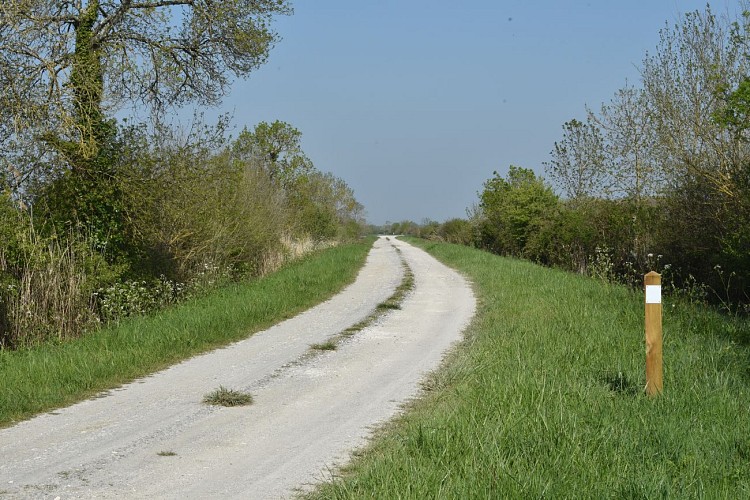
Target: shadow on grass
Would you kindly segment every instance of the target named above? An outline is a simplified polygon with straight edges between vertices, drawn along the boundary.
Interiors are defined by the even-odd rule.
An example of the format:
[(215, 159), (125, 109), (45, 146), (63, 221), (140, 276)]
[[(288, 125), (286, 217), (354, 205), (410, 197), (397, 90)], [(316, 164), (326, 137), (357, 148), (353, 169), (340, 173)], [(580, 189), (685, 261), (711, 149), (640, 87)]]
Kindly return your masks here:
[(601, 375), (599, 379), (608, 389), (617, 394), (631, 396), (635, 396), (643, 392), (639, 384), (635, 382), (622, 372), (609, 372)]

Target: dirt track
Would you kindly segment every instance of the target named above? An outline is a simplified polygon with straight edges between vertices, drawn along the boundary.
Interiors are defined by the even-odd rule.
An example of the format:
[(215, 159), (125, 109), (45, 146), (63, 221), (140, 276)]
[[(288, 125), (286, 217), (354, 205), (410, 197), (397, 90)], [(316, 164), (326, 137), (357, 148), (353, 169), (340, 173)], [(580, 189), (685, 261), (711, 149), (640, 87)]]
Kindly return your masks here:
[[(402, 403), (417, 394), (420, 379), (439, 364), (445, 351), (456, 341), (474, 313), (475, 301), (469, 285), (459, 275), (420, 250), (397, 240), (378, 239), (355, 283), (329, 301), (237, 344), (187, 361), (100, 397), (0, 430), (0, 498), (283, 498), (328, 475), (330, 468), (346, 460), (351, 450), (364, 443), (372, 427), (397, 413)], [(322, 342), (369, 315), (400, 284), (402, 273), (401, 254), (415, 275), (415, 289), (398, 309), (328, 352), (300, 361), (311, 344)], [(220, 385), (250, 391), (256, 400), (252, 406), (234, 408), (210, 407), (200, 403), (204, 395)], [(174, 452), (174, 456), (160, 456), (158, 452)]]

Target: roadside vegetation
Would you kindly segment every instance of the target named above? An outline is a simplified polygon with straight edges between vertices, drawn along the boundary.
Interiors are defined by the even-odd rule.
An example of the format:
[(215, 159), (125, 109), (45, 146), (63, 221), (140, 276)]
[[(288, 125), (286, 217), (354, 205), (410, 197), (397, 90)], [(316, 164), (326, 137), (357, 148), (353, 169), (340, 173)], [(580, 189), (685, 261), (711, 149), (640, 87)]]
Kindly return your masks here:
[(147, 316), (129, 317), (78, 338), (13, 350), (0, 350), (0, 427), (9, 425), (38, 413), (68, 405), (148, 374), (195, 355), (247, 337), (256, 332), (290, 317), (332, 296), (354, 280), (365, 259), (374, 239), (370, 238), (357, 243), (344, 245), (317, 252), (285, 265), (279, 270), (264, 277), (247, 282), (230, 284), (212, 292)]
[[(289, 1), (256, 2), (224, 1), (221, 10), (204, 1), (127, 2), (9, 1), (0, 2), (0, 287), (0, 350), (16, 349), (73, 339), (122, 318), (151, 312), (201, 294), (219, 285), (259, 277), (310, 251), (359, 237), (364, 211), (344, 181), (317, 169), (301, 148), (301, 132), (285, 121), (262, 122), (232, 135), (233, 126), (226, 117), (207, 125), (198, 114), (191, 123), (173, 124), (169, 120), (183, 105), (218, 105), (234, 78), (245, 77), (264, 63), (278, 38), (272, 27), (276, 17), (293, 13)], [(115, 120), (117, 112), (131, 109), (133, 117)]]
[(486, 180), (466, 219), (455, 219), (440, 223), (428, 220), (419, 224), (409, 221), (388, 224), (378, 229), (389, 234), (407, 234), (436, 240), (475, 246), (499, 254), (527, 259), (547, 265), (641, 288), (645, 272), (661, 272), (665, 291), (684, 295), (697, 302), (710, 302), (729, 314), (750, 314), (750, 15), (747, 2), (739, 3), (748, 11), (734, 18), (717, 15), (709, 7), (687, 14), (673, 26), (665, 25), (656, 48), (645, 56), (640, 66), (640, 81), (623, 86), (602, 106), (588, 109), (561, 126), (561, 139), (551, 146), (550, 160), (545, 166), (546, 179), (528, 168), (512, 166)]
[[(148, 136), (145, 131), (130, 130), (124, 153), (118, 150), (113, 185), (68, 183), (63, 176), (24, 191), (25, 206), (21, 200), (0, 192), (0, 349), (13, 349), (74, 338), (112, 321), (157, 310), (204, 293), (217, 286), (262, 276), (311, 251), (359, 237), (362, 209), (348, 186), (334, 177), (316, 170), (300, 149), (300, 133), (287, 123), (258, 124), (253, 131), (243, 130), (234, 141), (225, 140), (225, 125), (196, 130), (181, 139), (170, 129), (161, 129), (157, 135)], [(262, 145), (285, 136), (283, 147), (274, 150), (274, 161)]]
[(624, 498), (744, 498), (750, 495), (750, 323), (683, 300), (666, 300), (664, 306), (664, 342), (665, 382), (663, 396), (651, 399), (644, 395), (645, 365), (642, 291), (458, 245), (411, 240), (445, 263), (468, 276), (479, 296), (479, 311), (464, 340), (439, 371), (424, 384), (424, 397), (410, 405), (409, 411), (387, 426), (336, 480), (319, 488), (310, 498)]

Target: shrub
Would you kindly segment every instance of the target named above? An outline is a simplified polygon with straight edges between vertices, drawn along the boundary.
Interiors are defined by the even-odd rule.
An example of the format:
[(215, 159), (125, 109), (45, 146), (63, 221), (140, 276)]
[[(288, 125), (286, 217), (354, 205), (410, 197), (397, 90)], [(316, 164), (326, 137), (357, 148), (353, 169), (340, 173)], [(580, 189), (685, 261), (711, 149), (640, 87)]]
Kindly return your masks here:
[(444, 241), (451, 243), (467, 245), (471, 245), (473, 241), (473, 229), (471, 224), (468, 220), (455, 218), (442, 223), (437, 232), (440, 238)]

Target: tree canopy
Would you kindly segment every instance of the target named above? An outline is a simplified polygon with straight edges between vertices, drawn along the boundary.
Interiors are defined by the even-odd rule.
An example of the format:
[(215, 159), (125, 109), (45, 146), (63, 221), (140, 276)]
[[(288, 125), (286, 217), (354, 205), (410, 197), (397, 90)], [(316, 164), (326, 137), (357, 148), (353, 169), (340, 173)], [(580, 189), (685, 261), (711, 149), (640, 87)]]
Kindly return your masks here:
[(0, 145), (7, 165), (15, 169), (11, 182), (20, 182), (27, 173), (15, 165), (37, 166), (49, 151), (60, 154), (74, 167), (85, 168), (86, 161), (96, 157), (111, 128), (107, 126), (106, 116), (127, 103), (146, 106), (152, 110), (194, 102), (203, 105), (218, 103), (234, 77), (241, 77), (263, 64), (278, 36), (270, 27), (273, 16), (292, 13), (288, 0), (154, 0), (4, 0), (0, 5)]

